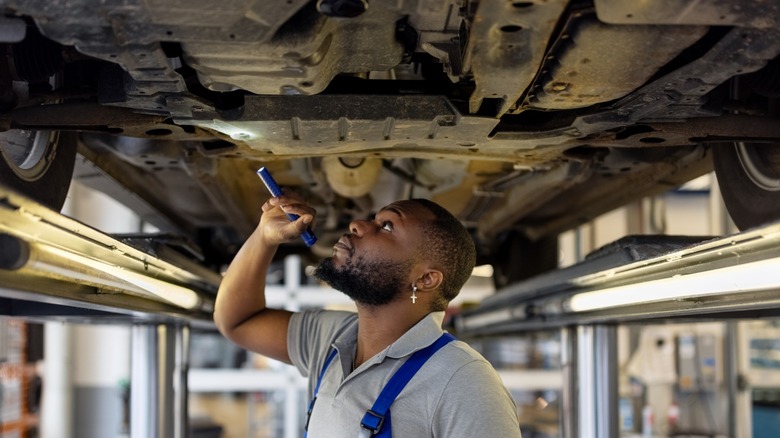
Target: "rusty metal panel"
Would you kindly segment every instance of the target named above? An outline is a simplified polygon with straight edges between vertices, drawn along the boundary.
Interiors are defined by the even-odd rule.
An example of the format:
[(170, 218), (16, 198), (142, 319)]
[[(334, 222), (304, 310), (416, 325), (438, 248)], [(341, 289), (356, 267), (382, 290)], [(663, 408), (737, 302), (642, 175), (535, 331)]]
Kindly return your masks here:
[(485, 98), (501, 100), (496, 116), (506, 113), (516, 102), (531, 83), (543, 59), (553, 31), (567, 2), (559, 0), (553, 0), (546, 2), (526, 2), (484, 1), (479, 4), (472, 26), (466, 54), (466, 70), (471, 69), (477, 86), (469, 99), (469, 109), (470, 113), (477, 113)]
[(641, 0), (595, 0), (594, 2), (599, 19), (604, 22), (616, 24), (673, 24), (738, 26), (762, 28), (778, 27), (780, 19), (780, 3), (772, 0), (656, 0), (651, 1)]
[(702, 26), (616, 26), (599, 22), (593, 14), (578, 13), (573, 16), (574, 21), (558, 41), (548, 57), (548, 61), (526, 104), (532, 108), (557, 110), (580, 108), (620, 98), (643, 85), (663, 66), (670, 61), (682, 50), (694, 43), (706, 33), (707, 28)]
[(371, 7), (361, 16), (348, 20), (331, 19), (318, 15), (318, 22), (307, 27), (279, 30), (273, 41), (263, 44), (190, 41), (182, 44), (186, 62), (197, 71), (200, 82), (205, 86), (216, 91), (228, 91), (239, 88), (260, 94), (314, 94), (322, 91), (337, 74), (388, 70), (401, 63), (405, 47), (397, 40), (395, 22), (401, 18), (400, 14), (378, 7)]

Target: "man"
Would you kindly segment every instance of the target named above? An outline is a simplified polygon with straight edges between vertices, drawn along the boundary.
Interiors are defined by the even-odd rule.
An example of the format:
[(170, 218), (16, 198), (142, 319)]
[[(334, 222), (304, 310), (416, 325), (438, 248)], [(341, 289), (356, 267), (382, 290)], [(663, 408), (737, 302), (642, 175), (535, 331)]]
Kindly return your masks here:
[[(297, 238), (314, 219), (315, 211), (294, 194), (284, 194), (265, 203), (259, 225), (238, 253), (225, 274), (216, 299), (215, 321), (222, 334), (242, 347), (296, 366), (309, 380), (309, 395), (316, 395), (308, 426), (308, 437), (358, 437), (361, 432), (361, 420), (374, 403), (388, 381), (412, 354), (434, 343), (443, 333), (441, 326), (445, 309), (468, 278), (475, 263), (475, 249), (468, 232), (450, 213), (431, 201), (415, 200), (395, 202), (382, 209), (371, 219), (351, 222), (349, 231), (334, 245), (332, 257), (324, 260), (317, 269), (316, 276), (351, 297), (356, 302), (357, 312), (311, 311), (296, 313), (266, 308), (263, 290), (266, 280), (266, 272), (279, 244)], [(514, 402), (495, 371), (485, 359), (463, 342), (455, 341), (445, 345), (428, 359), (400, 393), (390, 407), (392, 437), (520, 437), (520, 432)], [(285, 213), (300, 215), (291, 223)], [(326, 359), (331, 355), (336, 358), (325, 367)]]

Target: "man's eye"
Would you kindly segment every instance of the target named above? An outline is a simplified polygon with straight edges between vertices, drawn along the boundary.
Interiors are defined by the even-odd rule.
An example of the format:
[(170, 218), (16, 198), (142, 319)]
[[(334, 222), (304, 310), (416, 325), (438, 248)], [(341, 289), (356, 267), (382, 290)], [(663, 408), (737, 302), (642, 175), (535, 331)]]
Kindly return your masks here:
[(382, 221), (381, 228), (387, 231), (392, 232), (393, 230), (393, 226), (391, 222), (387, 221), (383, 222)]

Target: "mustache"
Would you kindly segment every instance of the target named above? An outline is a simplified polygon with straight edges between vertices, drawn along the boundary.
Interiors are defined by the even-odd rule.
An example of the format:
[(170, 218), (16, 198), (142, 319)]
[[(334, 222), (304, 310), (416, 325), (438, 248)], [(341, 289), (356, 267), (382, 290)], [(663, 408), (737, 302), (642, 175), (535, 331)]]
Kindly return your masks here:
[(348, 252), (350, 256), (350, 257), (354, 255), (355, 247), (354, 248), (353, 235), (350, 233), (344, 233), (341, 238), (340, 241), (345, 241), (348, 248)]

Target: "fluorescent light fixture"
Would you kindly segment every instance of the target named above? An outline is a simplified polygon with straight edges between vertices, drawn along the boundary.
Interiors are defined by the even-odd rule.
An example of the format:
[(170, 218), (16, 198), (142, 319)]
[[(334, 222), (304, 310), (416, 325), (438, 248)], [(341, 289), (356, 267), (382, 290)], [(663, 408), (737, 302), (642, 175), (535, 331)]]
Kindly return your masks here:
[(62, 249), (47, 245), (35, 245), (35, 249), (55, 257), (75, 263), (109, 275), (117, 280), (103, 277), (97, 278), (87, 272), (80, 272), (73, 267), (64, 265), (60, 266), (45, 261), (31, 260), (31, 269), (37, 269), (57, 275), (84, 281), (90, 280), (105, 284), (109, 286), (138, 294), (154, 296), (177, 306), (187, 309), (194, 309), (200, 306), (201, 300), (198, 294), (193, 290), (113, 265)]
[(485, 277), (489, 278), (493, 276), (494, 271), (492, 265), (487, 264), (485, 265), (475, 266), (472, 272), (472, 276)]
[(512, 320), (515, 316), (512, 308), (503, 308), (487, 312), (469, 316), (466, 318), (459, 318), (457, 321), (460, 329), (471, 329), (483, 327)]
[(777, 257), (708, 271), (682, 275), (677, 275), (667, 278), (577, 294), (570, 298), (564, 306), (570, 311), (579, 312), (598, 310), (640, 304), (697, 297), (776, 289), (780, 290), (780, 257)]

